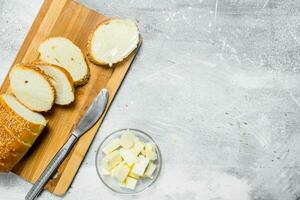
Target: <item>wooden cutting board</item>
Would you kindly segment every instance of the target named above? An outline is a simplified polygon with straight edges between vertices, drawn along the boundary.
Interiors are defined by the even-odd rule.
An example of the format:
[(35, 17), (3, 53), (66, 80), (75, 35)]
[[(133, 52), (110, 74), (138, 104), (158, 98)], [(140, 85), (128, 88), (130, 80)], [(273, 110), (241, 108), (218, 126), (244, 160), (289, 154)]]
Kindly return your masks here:
[[(80, 118), (93, 99), (102, 88), (106, 87), (109, 91), (110, 95), (109, 104), (110, 105), (136, 54), (136, 50), (125, 60), (114, 68), (109, 68), (101, 66), (97, 66), (90, 63), (91, 77), (87, 85), (81, 87), (76, 90), (76, 101), (72, 105), (64, 107), (55, 105), (51, 112), (46, 114), (46, 117), (49, 121), (47, 127), (39, 137), (33, 146), (23, 159), (12, 171), (33, 184), (36, 181), (48, 164), (67, 139), (74, 124), (78, 122)], [(33, 61), (38, 58), (37, 48), (42, 41), (51, 36), (63, 36), (69, 38), (85, 52), (88, 36), (93, 29), (100, 23), (108, 19), (107, 17), (71, 0), (45, 0), (38, 15), (35, 20), (13, 64)], [(53, 179), (49, 181), (45, 188), (56, 195), (63, 195), (68, 189), (102, 121), (104, 114), (97, 124), (80, 139), (58, 170), (57, 176)], [(1, 94), (9, 91), (9, 81), (7, 76), (0, 90)]]

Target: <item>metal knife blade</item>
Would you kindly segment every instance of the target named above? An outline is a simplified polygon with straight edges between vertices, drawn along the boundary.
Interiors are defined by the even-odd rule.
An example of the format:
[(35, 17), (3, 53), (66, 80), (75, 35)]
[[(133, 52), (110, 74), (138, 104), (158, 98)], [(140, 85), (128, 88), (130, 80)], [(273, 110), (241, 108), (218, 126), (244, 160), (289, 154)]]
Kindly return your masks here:
[(77, 137), (79, 137), (83, 134), (88, 130), (96, 123), (103, 113), (106, 107), (107, 101), (108, 103), (109, 94), (107, 90), (108, 89), (102, 89), (101, 91), (94, 100), (93, 102), (86, 112), (82, 117), (76, 127), (73, 131), (72, 133)]
[(109, 95), (107, 89), (102, 89), (91, 105), (87, 111), (83, 116), (72, 133), (67, 141), (63, 146), (57, 153), (51, 161), (47, 167), (28, 193), (25, 198), (27, 200), (32, 200), (36, 199), (38, 195), (42, 192), (43, 188), (48, 181), (52, 176), (68, 154), (81, 135), (82, 135), (94, 125), (98, 120), (104, 112), (108, 101)]

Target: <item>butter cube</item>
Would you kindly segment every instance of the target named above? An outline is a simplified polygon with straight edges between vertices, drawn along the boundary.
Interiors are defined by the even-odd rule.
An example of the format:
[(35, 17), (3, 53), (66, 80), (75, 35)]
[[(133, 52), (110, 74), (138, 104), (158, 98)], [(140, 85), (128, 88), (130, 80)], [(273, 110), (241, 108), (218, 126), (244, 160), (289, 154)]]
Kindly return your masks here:
[(128, 176), (138, 180), (140, 179), (140, 177), (132, 173), (132, 170), (134, 166), (134, 164), (130, 167), (130, 171)]
[(146, 157), (150, 159), (151, 161), (155, 161), (157, 158), (157, 156), (156, 151), (151, 151), (153, 152), (148, 152), (146, 155)]
[(112, 152), (118, 148), (120, 147), (120, 140), (121, 139), (117, 138), (115, 139), (114, 139), (108, 143), (105, 147), (103, 147), (102, 151), (106, 154), (108, 154)]
[(150, 158), (146, 158), (143, 156), (139, 156), (137, 160), (137, 161), (133, 167), (132, 171), (132, 175), (133, 174), (137, 176), (143, 176), (146, 169), (148, 165), (150, 160), (148, 159)]
[(144, 175), (146, 177), (153, 178), (153, 176), (152, 176), (157, 167), (156, 166), (154, 163), (150, 162), (148, 166)]
[(104, 168), (109, 171), (117, 165), (122, 161), (122, 158), (119, 151), (113, 151), (113, 152), (105, 156), (102, 161), (103, 165)]
[(137, 184), (138, 179), (137, 181), (136, 179), (129, 177), (127, 177), (124, 183), (121, 184), (121, 186), (129, 189), (134, 190)]
[(112, 178), (114, 178), (116, 180), (121, 183), (122, 182), (126, 179), (128, 175), (130, 170), (129, 166), (126, 165), (125, 162), (123, 162), (121, 163), (114, 168), (112, 169), (111, 174)]
[(135, 141), (136, 141), (136, 137), (133, 133), (128, 130), (126, 132), (122, 134), (120, 142), (121, 146), (125, 148), (125, 149), (129, 149), (133, 146)]
[(149, 142), (145, 144), (145, 149), (146, 153), (149, 152), (150, 152), (155, 150), (155, 144)]
[(137, 156), (130, 150), (128, 150), (123, 148), (119, 150), (120, 152), (120, 154), (124, 161), (130, 166), (136, 162), (137, 158)]
[(129, 174), (129, 177), (131, 177), (138, 180), (140, 179), (140, 177), (132, 173), (132, 170)]
[(136, 142), (135, 142), (134, 146), (130, 150), (136, 155), (140, 154), (141, 152), (144, 148), (145, 144), (143, 142), (139, 141), (138, 141)]
[(151, 143), (146, 143), (145, 146), (145, 156), (151, 160), (153, 161), (157, 159), (156, 148), (155, 144)]

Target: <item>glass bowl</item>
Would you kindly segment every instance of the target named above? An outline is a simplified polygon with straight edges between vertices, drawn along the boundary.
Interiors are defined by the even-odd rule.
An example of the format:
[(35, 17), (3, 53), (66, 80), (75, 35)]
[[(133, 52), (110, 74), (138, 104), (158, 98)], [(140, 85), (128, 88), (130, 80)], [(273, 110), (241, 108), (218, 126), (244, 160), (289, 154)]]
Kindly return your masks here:
[[(126, 129), (122, 129), (115, 131), (109, 135), (103, 140), (98, 149), (96, 155), (96, 161), (95, 161), (97, 173), (99, 177), (103, 184), (113, 191), (124, 194), (133, 194), (138, 193), (143, 191), (152, 185), (157, 179), (160, 173), (161, 169), (162, 161), (161, 154), (159, 148), (152, 138), (146, 133), (140, 130), (136, 129), (128, 128), (124, 128)], [(154, 163), (157, 167), (154, 173), (153, 174), (153, 179), (147, 178), (141, 180), (138, 180), (135, 190), (128, 189), (120, 186), (120, 184), (108, 175), (104, 175), (102, 168), (102, 160), (105, 155), (102, 150), (102, 148), (108, 144), (111, 140), (121, 136), (126, 130), (129, 130), (134, 134), (141, 140), (144, 142), (151, 142), (156, 145), (157, 160), (154, 161)]]

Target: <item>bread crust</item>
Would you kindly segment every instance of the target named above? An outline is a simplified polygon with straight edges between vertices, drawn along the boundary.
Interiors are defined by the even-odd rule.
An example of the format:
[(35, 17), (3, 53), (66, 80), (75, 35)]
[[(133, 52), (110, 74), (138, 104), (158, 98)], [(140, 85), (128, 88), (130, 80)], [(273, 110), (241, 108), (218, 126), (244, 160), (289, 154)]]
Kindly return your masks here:
[(32, 145), (26, 144), (22, 141), (16, 138), (12, 132), (6, 128), (4, 127), (0, 127), (0, 146), (4, 146), (6, 147), (12, 152), (16, 154), (22, 154), (27, 151), (30, 147)]
[[(33, 122), (28, 121), (22, 117), (20, 116), (7, 104), (2, 96), (0, 96), (0, 112), (1, 114), (5, 114), (5, 113), (13, 117), (10, 117), (11, 120), (18, 120), (14, 122), (11, 123), (17, 124), (18, 122), (19, 126), (17, 127), (22, 127), (22, 129), (23, 129), (37, 135), (40, 134), (43, 129), (44, 129), (45, 125), (33, 123)], [(8, 117), (7, 115), (6, 117)]]
[(17, 157), (19, 156), (11, 152), (5, 147), (0, 146), (0, 172), (8, 172), (12, 170), (13, 168), (21, 158), (22, 157)]
[(0, 108), (0, 126), (5, 128), (14, 133), (14, 136), (25, 143), (29, 145), (33, 143), (39, 134), (38, 133), (34, 133), (20, 122), (14, 118), (12, 114), (9, 113), (5, 110)]
[(39, 124), (33, 123), (27, 120), (16, 113), (9, 105), (6, 101), (2, 94), (0, 97), (0, 172), (7, 172), (11, 170), (22, 158), (27, 152), (34, 142), (35, 140), (45, 127), (45, 124)]
[(6, 173), (10, 171), (10, 167), (9, 169), (6, 164), (2, 162), (0, 162), (0, 172), (6, 172)]
[(89, 80), (91, 75), (90, 70), (90, 68), (88, 64), (87, 57), (86, 59), (85, 54), (82, 53), (84, 52), (80, 49), (82, 54), (84, 58), (84, 60), (87, 66), (87, 74), (80, 80), (76, 82), (74, 82), (75, 87), (79, 87), (84, 85), (88, 83)]
[[(69, 41), (80, 49), (82, 55), (84, 59), (84, 61), (87, 67), (87, 72), (85, 76), (81, 79), (76, 81), (72, 79), (74, 83), (74, 86), (77, 87), (85, 85), (88, 81), (90, 77), (90, 69), (84, 53), (81, 48), (80, 48), (69, 39), (68, 38), (57, 36), (59, 37), (50, 37), (43, 41), (43, 43), (44, 43), (49, 40), (53, 38), (60, 38), (65, 39)], [(41, 55), (39, 51), (38, 61), (42, 61), (40, 59), (40, 55)]]
[[(102, 60), (97, 60), (93, 55), (91, 50), (93, 35), (94, 37), (94, 32), (102, 26), (109, 24), (112, 21), (119, 18), (112, 18), (114, 19), (109, 19), (97, 25), (94, 29), (89, 35), (87, 45), (87, 56), (89, 60), (93, 63), (97, 65), (100, 65), (108, 67), (112, 67), (116, 64), (123, 61), (125, 59), (139, 46), (139, 42), (137, 44), (135, 48), (125, 57), (121, 60), (116, 62), (117, 63), (110, 63), (112, 64), (106, 62)], [(139, 41), (140, 41), (141, 37), (140, 39), (140, 33), (139, 35)], [(139, 28), (138, 31), (139, 32)], [(137, 27), (138, 29), (138, 26)]]
[(53, 97), (50, 108), (47, 110), (41, 110), (31, 107), (25, 103), (21, 101), (19, 102), (21, 103), (28, 108), (33, 111), (40, 112), (46, 112), (50, 111), (54, 104), (56, 96), (56, 92), (55, 89), (50, 80), (52, 78), (47, 75), (41, 70), (33, 65), (22, 63), (18, 64), (17, 64), (12, 68), (22, 68), (24, 70), (29, 70), (33, 71), (33, 72), (38, 74), (43, 77), (48, 84), (49, 87), (52, 95)]
[(6, 172), (11, 170), (16, 164), (26, 153), (29, 150), (30, 146), (23, 143), (16, 138), (15, 139), (14, 134), (4, 127), (0, 127), (0, 171), (2, 171)]
[(63, 73), (67, 77), (69, 84), (72, 89), (72, 94), (73, 92), (74, 96), (73, 102), (72, 100), (69, 104), (65, 104), (63, 105), (68, 105), (75, 101), (75, 84), (71, 75), (66, 69), (57, 65), (48, 63), (47, 63), (39, 60), (35, 61), (29, 64), (31, 65), (37, 68), (38, 68), (39, 65), (41, 67), (46, 66), (50, 66), (57, 69)]

